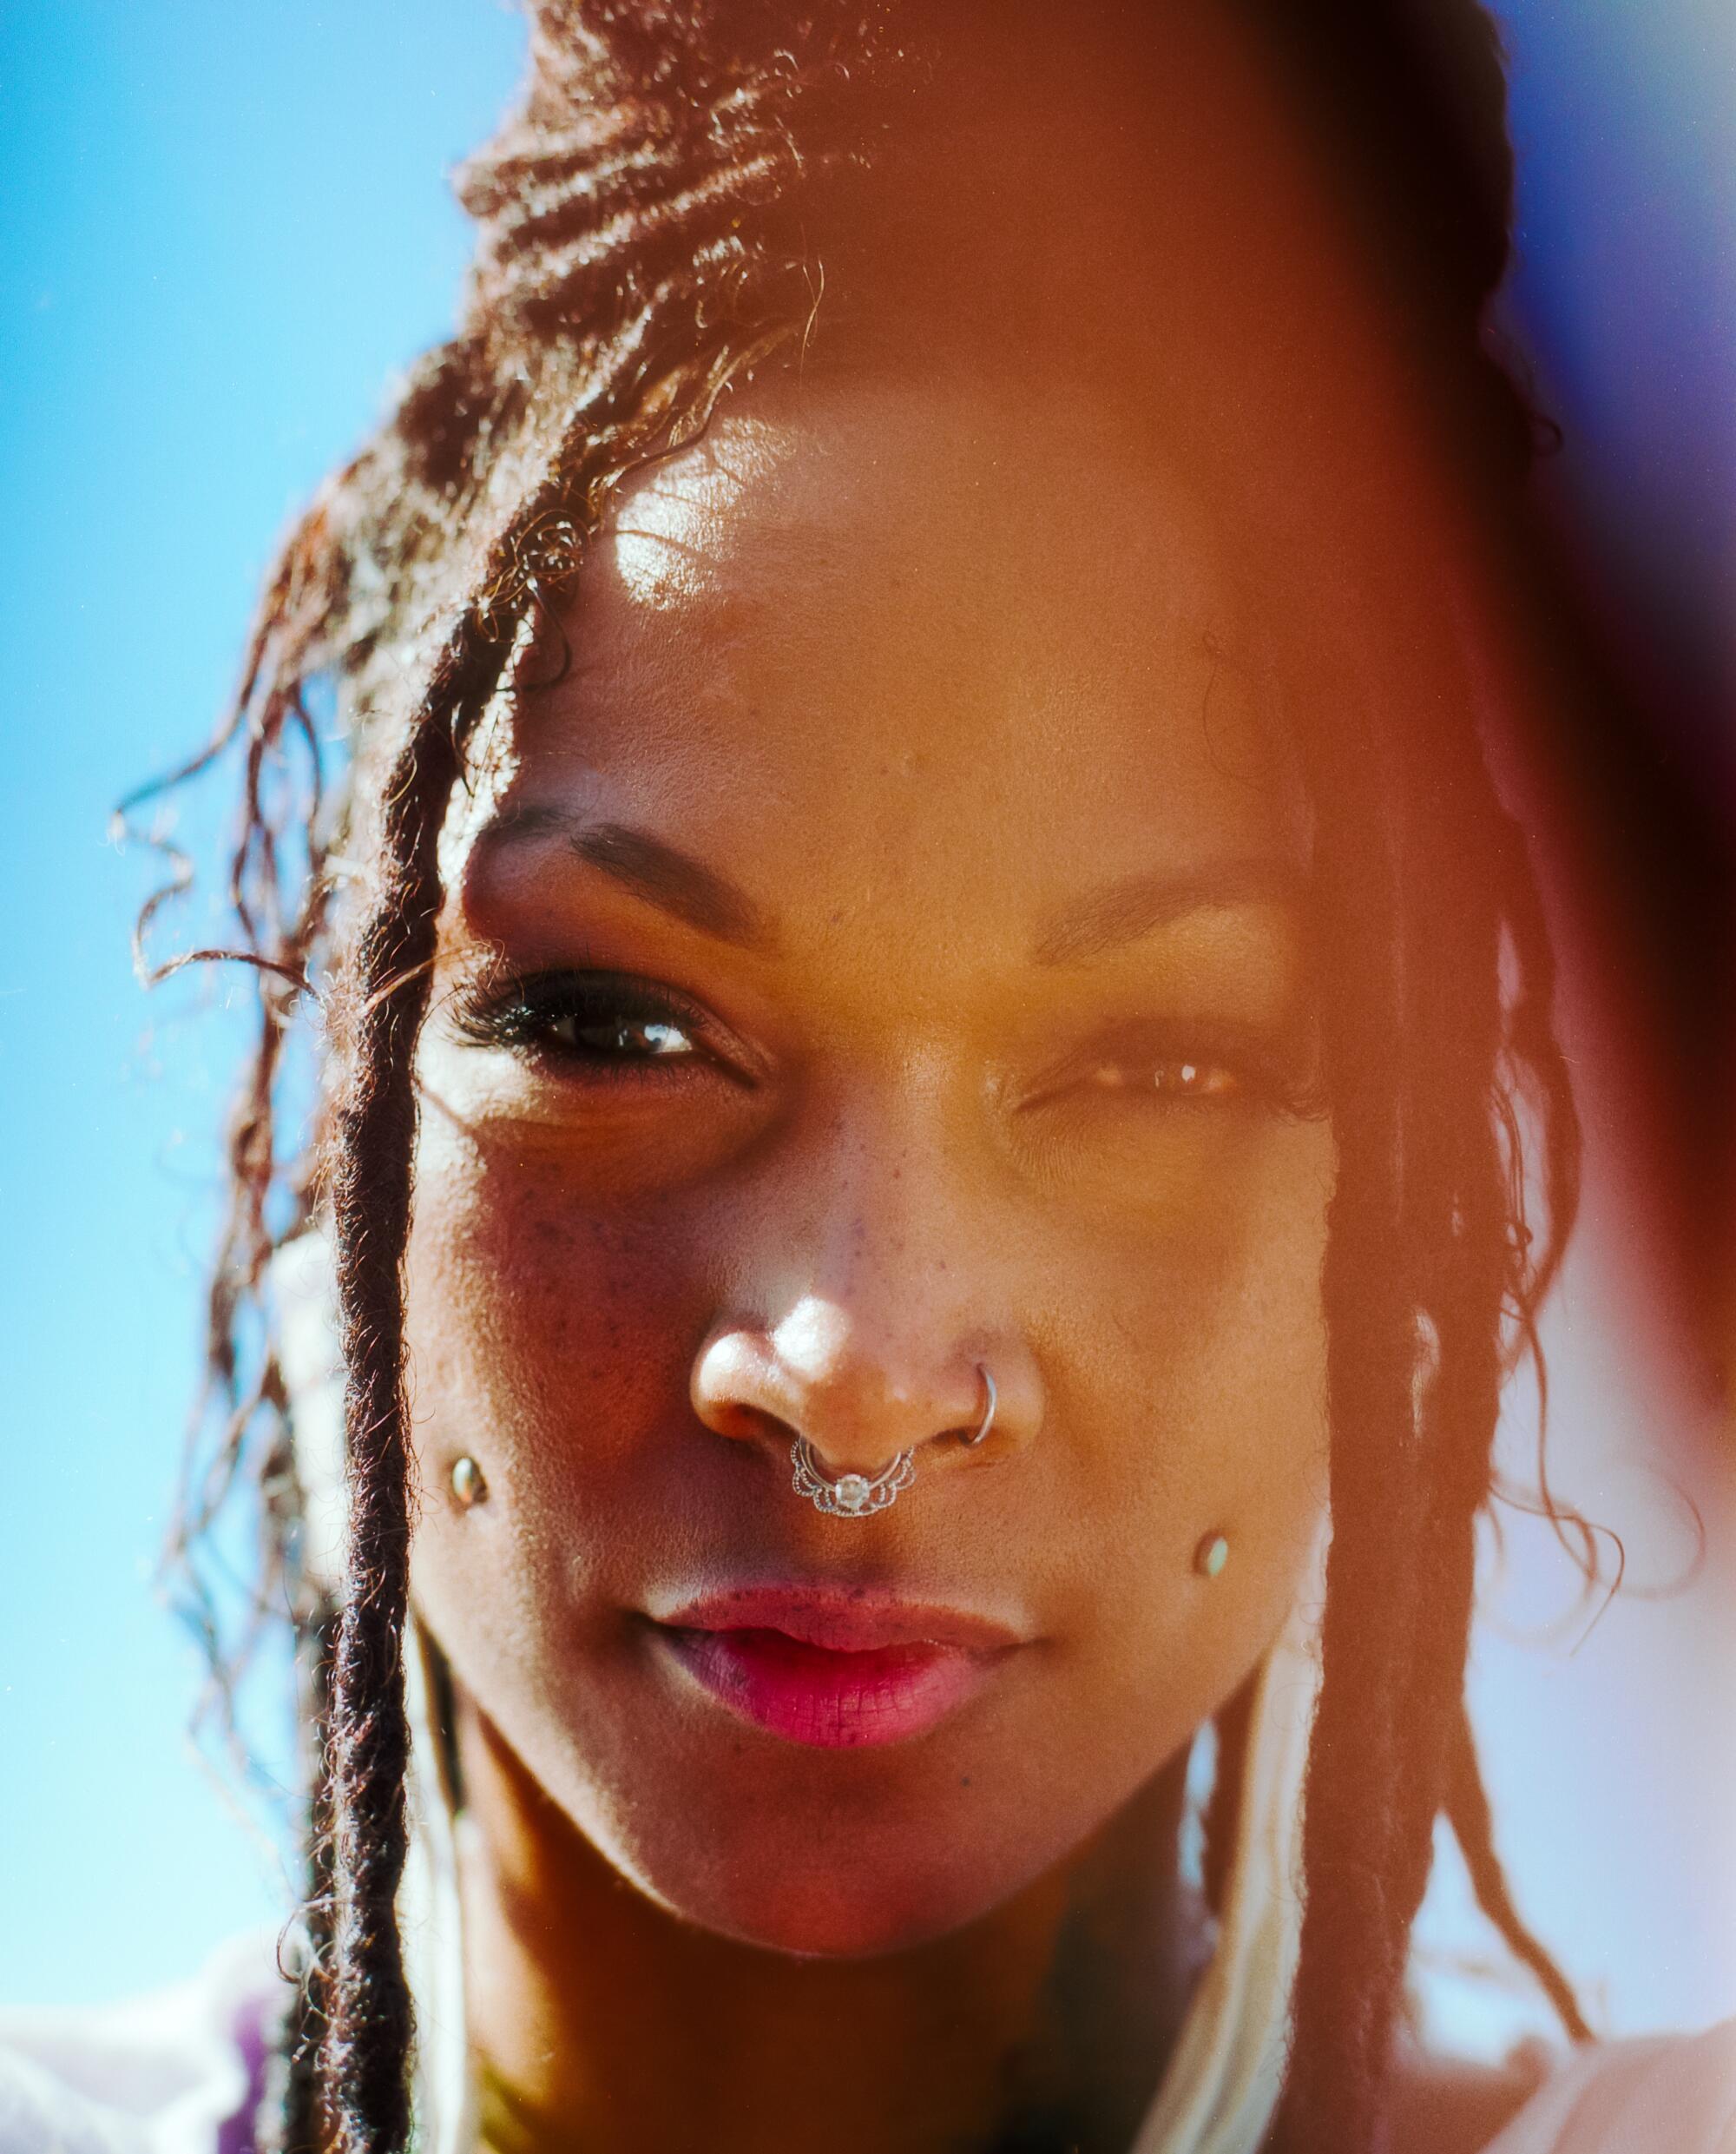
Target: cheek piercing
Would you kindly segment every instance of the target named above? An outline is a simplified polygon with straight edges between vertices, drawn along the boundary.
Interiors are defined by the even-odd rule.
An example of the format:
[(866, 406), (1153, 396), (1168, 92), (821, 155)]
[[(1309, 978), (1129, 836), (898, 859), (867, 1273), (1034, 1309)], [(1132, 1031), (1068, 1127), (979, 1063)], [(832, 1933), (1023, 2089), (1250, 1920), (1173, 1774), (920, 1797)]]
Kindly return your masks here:
[(457, 1500), (465, 1509), (472, 1508), (486, 1500), (489, 1492), (487, 1483), (480, 1467), (472, 1457), (464, 1453), (455, 1461), (450, 1471), (450, 1484)]
[(1196, 1548), (1194, 1558), (1194, 1567), (1197, 1573), (1209, 1579), (1217, 1578), (1226, 1566), (1229, 1553), (1229, 1542), (1222, 1532), (1213, 1532), (1202, 1538)]

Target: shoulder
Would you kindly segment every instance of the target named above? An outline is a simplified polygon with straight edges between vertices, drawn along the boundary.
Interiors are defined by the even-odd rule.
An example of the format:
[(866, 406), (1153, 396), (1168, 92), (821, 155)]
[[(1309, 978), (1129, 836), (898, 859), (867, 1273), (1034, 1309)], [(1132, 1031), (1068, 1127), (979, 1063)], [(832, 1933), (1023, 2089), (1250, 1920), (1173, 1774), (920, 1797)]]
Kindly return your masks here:
[(116, 2006), (95, 2009), (0, 2008), (0, 2154), (249, 2154), (251, 2117), (260, 2092), (269, 2023), (282, 1986), (276, 1972), (274, 1937), (242, 1940), (217, 1953), (194, 1979)]
[(1410, 2154), (1736, 2154), (1736, 2019), (1698, 2035), (1627, 2039), (1591, 2045), (1546, 2068), (1492, 2070), (1430, 2061), (1412, 2061), (1399, 2074), (1389, 2122), (1391, 2144)]

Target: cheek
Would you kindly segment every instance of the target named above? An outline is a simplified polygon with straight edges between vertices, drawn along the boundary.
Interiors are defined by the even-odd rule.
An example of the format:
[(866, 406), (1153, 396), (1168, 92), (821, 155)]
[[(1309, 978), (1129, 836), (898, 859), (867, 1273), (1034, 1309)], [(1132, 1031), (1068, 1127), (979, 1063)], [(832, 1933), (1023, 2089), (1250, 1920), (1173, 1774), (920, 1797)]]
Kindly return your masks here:
[[(424, 1500), (414, 1560), (418, 1603), (456, 1659), (488, 1690), (485, 1660), (510, 1683), (536, 1684), (574, 1608), (611, 1599), (610, 1587), (655, 1551), (661, 1506), (648, 1493), (690, 1440), (687, 1378), (707, 1306), (681, 1260), (693, 1236), (653, 1206), (625, 1218), (579, 1205), (559, 1178), (474, 1147), (431, 1147), (418, 1163), (416, 1215), (405, 1273), (413, 1433)], [(451, 1499), (450, 1469), (463, 1453), (478, 1460), (490, 1491), (488, 1505), (472, 1517)]]
[(682, 1367), (682, 1341), (696, 1302), (681, 1268), (681, 1235), (653, 1210), (628, 1221), (577, 1206), (555, 1176), (527, 1173), (478, 1153), (421, 1165), (407, 1273), (407, 1299), (419, 1427), (433, 1430), (461, 1419), (460, 1435), (515, 1452), (535, 1441), (540, 1472), (560, 1470), (563, 1454), (606, 1455), (651, 1417), (667, 1413), (671, 1371)]
[[(1217, 1183), (1210, 1200), (1173, 1219), (1161, 1236), (1097, 1267), (1095, 1289), (1079, 1295), (1072, 1339), (1055, 1338), (1047, 1358), (1073, 1392), (1054, 1400), (1070, 1434), (1067, 1487), (1051, 1498), (1070, 1571), (1100, 1584), (1094, 1629), (1135, 1687), (1184, 1678), (1201, 1717), (1237, 1683), (1278, 1626), (1325, 1506), (1327, 1463), (1325, 1339), (1321, 1279), (1334, 1158), (1329, 1128), (1311, 1123), (1279, 1125), (1247, 1172)], [(1220, 1531), (1230, 1544), (1227, 1566), (1202, 1591), (1193, 1564), (1202, 1538)]]
[(1082, 1264), (1076, 1339), (1055, 1339), (1050, 1358), (1091, 1396), (1091, 1406), (1067, 1418), (1084, 1431), (1083, 1459), (1088, 1470), (1120, 1473), (1167, 1503), (1194, 1506), (1256, 1498), (1271, 1479), (1286, 1484), (1316, 1467), (1324, 1455), (1325, 1335), (1321, 1281), (1334, 1156), (1330, 1129), (1322, 1122), (1277, 1123), (1233, 1165), (1090, 1267)]

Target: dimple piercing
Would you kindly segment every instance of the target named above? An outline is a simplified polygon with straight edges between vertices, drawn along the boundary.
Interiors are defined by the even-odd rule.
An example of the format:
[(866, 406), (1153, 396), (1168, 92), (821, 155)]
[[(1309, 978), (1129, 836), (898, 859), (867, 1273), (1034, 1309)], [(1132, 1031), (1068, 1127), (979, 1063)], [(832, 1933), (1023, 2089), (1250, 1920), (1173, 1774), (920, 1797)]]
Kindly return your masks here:
[(1229, 1556), (1229, 1542), (1222, 1532), (1214, 1532), (1208, 1533), (1200, 1539), (1194, 1552), (1194, 1567), (1200, 1575), (1209, 1579), (1217, 1578), (1224, 1569)]
[(464, 1453), (455, 1461), (450, 1471), (450, 1484), (455, 1498), (464, 1509), (470, 1509), (486, 1500), (489, 1492), (487, 1482), (478, 1465), (471, 1456)]

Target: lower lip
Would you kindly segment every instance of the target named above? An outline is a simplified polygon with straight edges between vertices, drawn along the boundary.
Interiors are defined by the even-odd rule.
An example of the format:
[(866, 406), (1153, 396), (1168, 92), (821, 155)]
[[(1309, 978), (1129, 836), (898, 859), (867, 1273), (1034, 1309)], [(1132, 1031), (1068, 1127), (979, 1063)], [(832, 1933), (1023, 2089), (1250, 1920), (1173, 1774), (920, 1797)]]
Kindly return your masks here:
[(688, 1674), (714, 1698), (745, 1721), (791, 1742), (825, 1749), (865, 1748), (910, 1739), (934, 1728), (980, 1690), (1003, 1653), (918, 1643), (862, 1651), (842, 1651), (811, 1645), (773, 1630), (706, 1630), (663, 1626), (660, 1633)]

